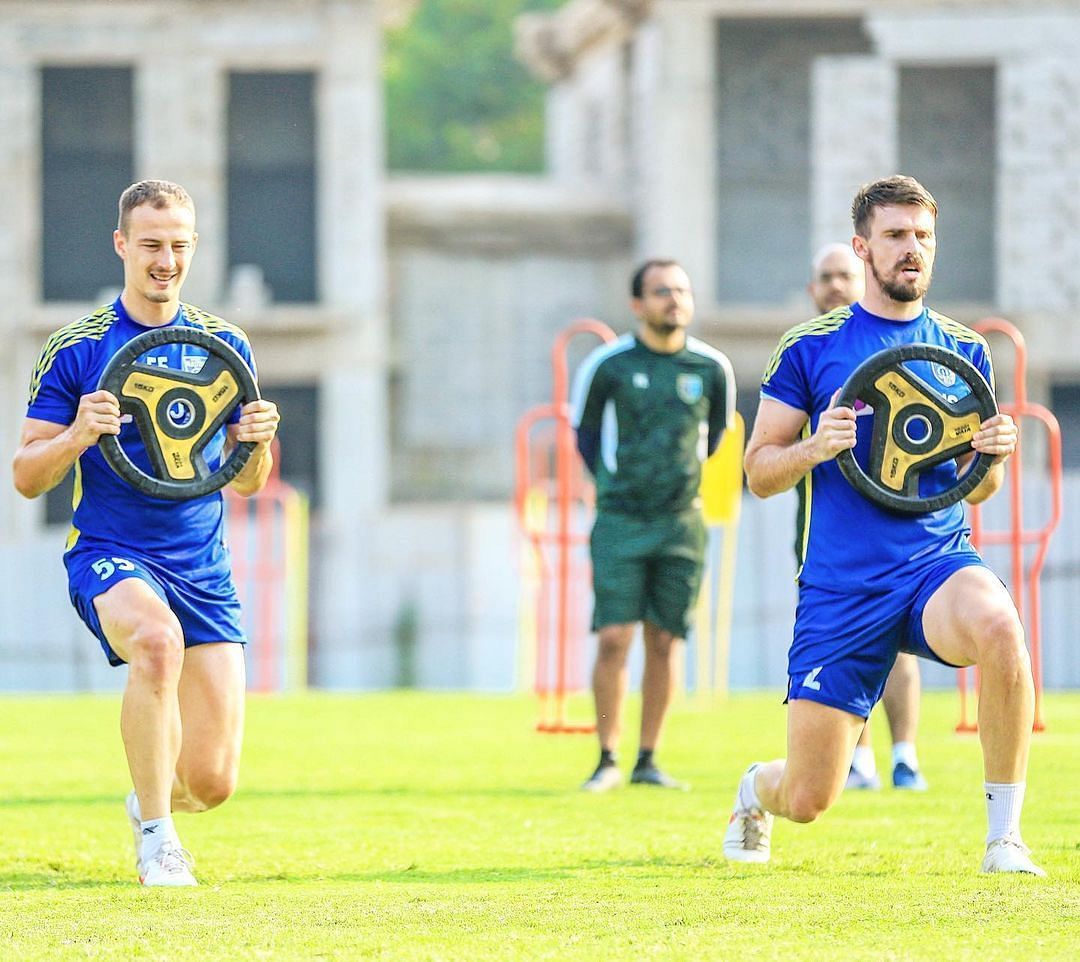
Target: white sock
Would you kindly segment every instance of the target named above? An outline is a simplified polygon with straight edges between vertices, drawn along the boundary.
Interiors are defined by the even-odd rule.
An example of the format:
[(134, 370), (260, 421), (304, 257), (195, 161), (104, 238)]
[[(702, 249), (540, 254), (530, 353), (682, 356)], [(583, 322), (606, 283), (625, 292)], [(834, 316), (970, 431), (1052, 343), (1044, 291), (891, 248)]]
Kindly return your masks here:
[(892, 750), (892, 761), (893, 767), (902, 762), (914, 771), (918, 771), (918, 763), (916, 750), (913, 742), (903, 741), (894, 743)]
[(755, 780), (759, 765), (754, 765), (741, 779), (738, 792), (738, 807), (742, 809), (750, 809), (763, 810), (762, 806), (756, 791)]
[(988, 827), (987, 844), (1002, 837), (1011, 836), (1020, 841), (1020, 820), (1026, 786), (1026, 782), (1012, 783), (993, 783), (984, 783), (987, 806)]
[(851, 767), (859, 774), (866, 777), (871, 777), (876, 774), (876, 762), (872, 747), (866, 746), (856, 745), (851, 762)]
[(171, 816), (166, 816), (161, 818), (141, 821), (142, 833), (141, 859), (144, 863), (153, 859), (162, 848), (168, 847), (180, 848), (180, 842)]

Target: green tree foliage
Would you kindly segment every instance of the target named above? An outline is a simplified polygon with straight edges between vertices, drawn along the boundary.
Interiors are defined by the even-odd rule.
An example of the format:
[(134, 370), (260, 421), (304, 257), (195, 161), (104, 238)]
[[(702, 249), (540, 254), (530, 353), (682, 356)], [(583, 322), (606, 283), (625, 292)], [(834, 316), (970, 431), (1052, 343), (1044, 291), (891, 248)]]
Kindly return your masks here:
[(485, 171), (534, 172), (543, 169), (543, 87), (513, 56), (513, 21), (520, 12), (556, 8), (564, 0), (423, 0), (408, 24), (387, 33), (384, 66), (386, 93), (388, 158), (389, 169), (438, 172)]

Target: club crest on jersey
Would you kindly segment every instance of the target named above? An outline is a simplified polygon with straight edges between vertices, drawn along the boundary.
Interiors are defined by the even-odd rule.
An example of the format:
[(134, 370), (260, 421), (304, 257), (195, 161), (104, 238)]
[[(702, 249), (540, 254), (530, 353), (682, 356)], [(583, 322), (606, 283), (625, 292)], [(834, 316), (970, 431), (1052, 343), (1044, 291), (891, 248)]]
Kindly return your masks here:
[(192, 374), (196, 374), (200, 373), (204, 366), (207, 358), (203, 356), (191, 356), (185, 355), (182, 360), (182, 364), (184, 372)]
[(931, 369), (934, 376), (939, 383), (945, 387), (951, 387), (956, 384), (957, 377), (956, 373), (944, 365), (936, 362), (931, 362)]
[(648, 375), (643, 372), (635, 372), (632, 379), (632, 382), (635, 388), (645, 390), (643, 389), (648, 389), (650, 382)]
[(689, 404), (695, 403), (703, 396), (703, 381), (701, 375), (682, 373), (676, 377), (676, 391), (680, 399)]

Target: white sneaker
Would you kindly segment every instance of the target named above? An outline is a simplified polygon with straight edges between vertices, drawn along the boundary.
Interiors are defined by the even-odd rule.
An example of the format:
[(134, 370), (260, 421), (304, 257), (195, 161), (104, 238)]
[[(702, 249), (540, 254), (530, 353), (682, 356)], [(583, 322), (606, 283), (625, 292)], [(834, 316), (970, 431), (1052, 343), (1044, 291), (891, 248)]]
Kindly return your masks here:
[(164, 847), (146, 863), (140, 874), (140, 882), (146, 886), (160, 886), (171, 887), (194, 886), (198, 884), (191, 870), (194, 864), (194, 859), (185, 849), (173, 847)]
[[(723, 841), (723, 853), (728, 860), (755, 863), (767, 863), (770, 857), (770, 839), (773, 820), (772, 814), (758, 808), (742, 808), (741, 803), (741, 792), (737, 792), (734, 809), (731, 815)], [(753, 763), (743, 778), (753, 778), (759, 763)]]
[(125, 809), (132, 829), (135, 852), (135, 865), (138, 875), (142, 875), (141, 858), (142, 832), (139, 811), (139, 805), (137, 796), (133, 788), (125, 798)]
[(622, 784), (623, 778), (621, 771), (614, 765), (599, 765), (590, 778), (581, 785), (581, 791), (596, 793), (606, 792), (617, 788)]
[(1030, 859), (1030, 851), (1017, 837), (1005, 836), (994, 840), (988, 844), (981, 869), (983, 873), (1007, 872), (1012, 873), (1024, 873), (1042, 877), (1047, 873)]

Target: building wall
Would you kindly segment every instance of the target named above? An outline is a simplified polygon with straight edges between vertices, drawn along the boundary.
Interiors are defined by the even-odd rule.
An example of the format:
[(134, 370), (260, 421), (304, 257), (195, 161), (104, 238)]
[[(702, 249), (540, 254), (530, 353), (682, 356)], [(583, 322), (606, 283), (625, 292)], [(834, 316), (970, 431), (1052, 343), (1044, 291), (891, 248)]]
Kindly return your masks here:
[[(0, 211), (0, 316), (0, 451), (12, 452), (20, 429), (28, 373), (46, 334), (94, 305), (43, 303), (37, 287), (40, 244), (39, 67), (44, 64), (129, 64), (136, 70), (136, 175), (179, 179), (197, 198), (202, 243), (185, 296), (243, 324), (252, 336), (264, 383), (315, 387), (319, 399), (318, 492), (312, 543), (312, 681), (330, 687), (376, 687), (410, 680), (434, 687), (510, 688), (529, 673), (518, 655), (521, 548), (511, 507), (513, 431), (521, 413), (551, 396), (550, 341), (568, 322), (587, 314), (626, 330), (626, 277), (637, 258), (662, 252), (684, 260), (696, 284), (699, 312), (696, 331), (732, 357), (745, 413), (752, 413), (758, 375), (779, 333), (811, 310), (794, 279), (777, 304), (733, 304), (722, 289), (723, 162), (721, 33), (730, 18), (843, 18), (867, 37), (866, 52), (825, 54), (808, 64), (807, 249), (847, 233), (846, 206), (858, 183), (894, 168), (904, 154), (896, 100), (903, 69), (921, 65), (992, 67), (995, 79), (994, 297), (986, 303), (936, 304), (966, 320), (1001, 312), (1022, 325), (1031, 353), (1030, 394), (1045, 400), (1051, 383), (1080, 383), (1078, 256), (1080, 12), (1050, 3), (817, 0), (574, 0), (571, 26), (587, 36), (560, 60), (549, 107), (549, 176), (538, 178), (387, 179), (382, 167), (379, 6), (372, 0), (99, 0), (0, 1), (0, 174), (9, 189)], [(235, 297), (226, 258), (224, 76), (241, 70), (304, 69), (317, 73), (319, 299), (308, 305), (260, 304)], [(69, 609), (59, 557), (64, 530), (43, 525), (43, 507), (0, 488), (0, 569), (11, 571), (0, 641), (5, 686), (68, 688), (118, 685)], [(746, 504), (739, 548), (732, 678), (736, 686), (780, 685), (791, 589), (774, 591), (776, 567), (788, 556), (791, 502), (783, 498)], [(1077, 567), (1063, 541), (1056, 543), (1044, 601), (1055, 684), (1080, 684), (1069, 651), (1068, 623), (1056, 607), (1078, 589), (1067, 573)], [(184, 69), (162, 69), (162, 49)], [(771, 283), (765, 249), (761, 283)]]
[[(0, 445), (8, 460), (21, 428), (29, 374), (47, 333), (95, 308), (95, 303), (44, 302), (38, 289), (41, 236), (41, 104), (39, 81), (41, 67), (123, 65), (134, 70), (135, 177), (161, 177), (184, 183), (196, 200), (201, 244), (183, 296), (244, 326), (253, 342), (263, 383), (315, 385), (321, 397), (319, 542), (312, 606), (347, 638), (361, 636), (366, 612), (357, 603), (350, 570), (367, 521), (388, 499), (389, 472), (387, 441), (385, 240), (383, 195), (380, 6), (375, 0), (274, 0), (270, 2), (175, 0), (23, 3), (0, 1), (0, 173), (10, 195), (0, 211), (0, 292), (6, 308), (0, 319), (7, 349), (0, 356)], [(230, 71), (309, 71), (314, 74), (318, 167), (318, 297), (313, 303), (284, 305), (242, 298), (227, 266), (226, 89)], [(0, 542), (5, 572), (52, 546), (55, 560), (34, 569), (36, 589), (17, 598), (66, 596), (58, 549), (64, 533), (44, 526), (44, 499), (26, 503), (6, 484), (0, 487)], [(44, 621), (25, 602), (11, 605), (13, 645), (58, 622), (53, 607)], [(60, 629), (49, 627), (44, 641), (59, 641)], [(104, 228), (99, 243), (111, 245), (110, 229)], [(115, 286), (120, 287), (121, 267), (117, 261)]]

